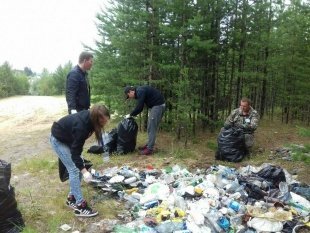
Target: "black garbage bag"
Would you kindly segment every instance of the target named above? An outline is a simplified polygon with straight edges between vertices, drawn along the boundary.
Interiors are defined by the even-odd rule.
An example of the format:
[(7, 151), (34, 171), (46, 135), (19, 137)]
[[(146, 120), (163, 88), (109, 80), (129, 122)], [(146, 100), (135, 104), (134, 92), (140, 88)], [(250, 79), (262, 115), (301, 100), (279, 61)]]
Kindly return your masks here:
[[(69, 174), (66, 167), (65, 166), (59, 158), (58, 157), (59, 176), (61, 181), (64, 182), (69, 179)], [(92, 167), (92, 165), (93, 165), (91, 161), (84, 159), (85, 168), (88, 170), (88, 169)]]
[(7, 161), (1, 160), (0, 161), (0, 192), (7, 192), (9, 188), (11, 175), (11, 164), (6, 162)]
[(123, 119), (119, 124), (117, 130), (118, 135), (117, 142), (117, 153), (121, 154), (125, 154), (131, 152), (135, 150), (137, 140), (138, 126), (134, 118), (130, 117), (132, 118)]
[(87, 153), (96, 154), (102, 154), (103, 152), (103, 146), (99, 145), (94, 145), (90, 147), (87, 151)]
[(108, 151), (109, 153), (110, 154), (116, 151), (117, 147), (117, 139), (118, 135), (117, 132), (117, 128), (113, 129), (104, 137), (103, 142), (103, 146), (101, 145), (94, 145), (90, 147), (87, 151), (87, 153), (96, 154), (101, 154), (104, 152)]
[(116, 128), (113, 129), (109, 132), (107, 137), (104, 141), (103, 151), (105, 152), (108, 151), (109, 153), (110, 154), (116, 151), (117, 149), (118, 132)]
[(279, 188), (279, 184), (281, 181), (286, 182), (286, 179), (285, 174), (282, 168), (278, 166), (273, 165), (269, 165), (262, 169), (258, 172), (255, 174), (262, 178), (266, 180), (272, 184), (271, 188)]
[(24, 226), (24, 222), (22, 216), (20, 212), (17, 208), (17, 203), (15, 197), (15, 192), (13, 187), (9, 185), (9, 191), (5, 192), (0, 191), (0, 233), (5, 233), (9, 232), (13, 233), (17, 232), (21, 232)]
[(217, 140), (218, 144), (218, 149), (216, 153), (216, 159), (221, 160), (223, 160), (231, 162), (239, 162), (245, 157), (246, 151), (245, 149), (244, 134), (242, 129), (235, 127), (232, 127), (228, 128), (223, 128), (220, 133)]
[(11, 164), (3, 160), (0, 160), (0, 233), (14, 233), (21, 232), (24, 226), (24, 222), (21, 214), (17, 208), (17, 201), (16, 203), (14, 188), (10, 185), (11, 171)]

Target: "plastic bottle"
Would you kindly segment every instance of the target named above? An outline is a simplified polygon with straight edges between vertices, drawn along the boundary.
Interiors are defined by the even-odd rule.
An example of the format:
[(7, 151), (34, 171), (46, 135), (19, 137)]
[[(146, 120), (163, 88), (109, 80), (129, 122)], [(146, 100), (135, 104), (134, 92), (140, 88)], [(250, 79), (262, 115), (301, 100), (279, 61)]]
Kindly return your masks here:
[(212, 232), (223, 232), (222, 228), (217, 224), (218, 219), (222, 216), (221, 215), (217, 210), (213, 209), (211, 209), (209, 213), (207, 213), (205, 217), (206, 217), (205, 220), (205, 225), (206, 225), (211, 228)]
[(229, 198), (227, 198), (223, 197), (222, 199), (222, 203), (229, 208), (233, 210), (237, 213), (244, 213), (245, 211), (245, 206), (242, 204)]
[(118, 173), (121, 175), (122, 175), (127, 178), (132, 177), (136, 175), (134, 171), (125, 166), (126, 167), (122, 167)]
[(217, 221), (218, 225), (223, 229), (226, 231), (229, 229), (230, 225), (230, 223), (228, 219), (224, 216), (220, 217)]
[(150, 201), (144, 204), (142, 208), (144, 209), (148, 209), (158, 206), (159, 204), (158, 200), (153, 200), (155, 201)]
[(109, 152), (107, 151), (106, 150), (103, 154), (103, 162), (108, 163), (110, 159), (109, 156)]
[(128, 178), (124, 180), (125, 185), (126, 184), (130, 184), (136, 181), (137, 181), (137, 177), (133, 176), (133, 177)]

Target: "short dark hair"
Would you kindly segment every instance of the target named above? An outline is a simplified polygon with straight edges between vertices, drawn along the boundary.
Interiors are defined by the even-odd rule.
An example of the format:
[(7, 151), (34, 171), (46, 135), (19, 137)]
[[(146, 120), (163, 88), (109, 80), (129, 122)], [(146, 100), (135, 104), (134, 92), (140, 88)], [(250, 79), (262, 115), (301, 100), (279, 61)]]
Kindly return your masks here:
[(131, 91), (135, 90), (135, 87), (133, 86), (126, 86), (124, 90), (124, 93), (127, 94)]
[(79, 64), (83, 62), (85, 59), (88, 60), (91, 58), (93, 58), (93, 54), (92, 53), (87, 51), (83, 51), (79, 56)]

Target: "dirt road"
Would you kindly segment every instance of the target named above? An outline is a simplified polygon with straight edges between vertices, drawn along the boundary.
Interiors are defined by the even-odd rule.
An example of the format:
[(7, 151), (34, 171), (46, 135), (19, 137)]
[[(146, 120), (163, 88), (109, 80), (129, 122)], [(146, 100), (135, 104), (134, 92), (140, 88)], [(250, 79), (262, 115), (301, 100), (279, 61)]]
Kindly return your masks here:
[(0, 99), (0, 158), (12, 163), (18, 163), (22, 158), (34, 156), (51, 150), (49, 142), (49, 138), (51, 123), (67, 113), (67, 108), (65, 98), (64, 96), (59, 97), (37, 96), (18, 96), (2, 99)]

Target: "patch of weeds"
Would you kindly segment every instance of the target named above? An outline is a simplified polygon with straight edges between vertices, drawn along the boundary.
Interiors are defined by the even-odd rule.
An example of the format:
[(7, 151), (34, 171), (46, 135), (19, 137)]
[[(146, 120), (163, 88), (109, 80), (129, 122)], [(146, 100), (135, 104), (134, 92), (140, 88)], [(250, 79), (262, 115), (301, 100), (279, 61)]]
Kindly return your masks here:
[(309, 129), (302, 127), (298, 127), (297, 125), (298, 133), (299, 135), (305, 137), (310, 137), (310, 129)]
[(22, 233), (38, 233), (40, 232), (34, 229), (29, 226), (27, 226), (23, 229)]
[(208, 140), (206, 144), (208, 146), (206, 147), (212, 150), (212, 151), (216, 151), (218, 148), (217, 142), (213, 140), (211, 141), (212, 140)]
[(47, 158), (42, 157), (42, 158), (29, 159), (25, 159), (21, 162), (19, 163), (15, 169), (16, 170), (24, 171), (28, 171), (30, 173), (36, 173), (40, 171), (44, 171), (45, 173), (50, 174), (55, 173), (56, 170), (58, 170), (58, 161)]
[(174, 158), (179, 159), (184, 159), (189, 158), (192, 156), (189, 154), (189, 150), (181, 149), (182, 148), (177, 148), (174, 152)]
[(290, 146), (290, 147), (292, 151), (292, 157), (294, 161), (302, 161), (306, 163), (306, 164), (310, 164), (310, 144), (306, 144), (302, 146), (303, 145), (294, 145), (294, 144)]

